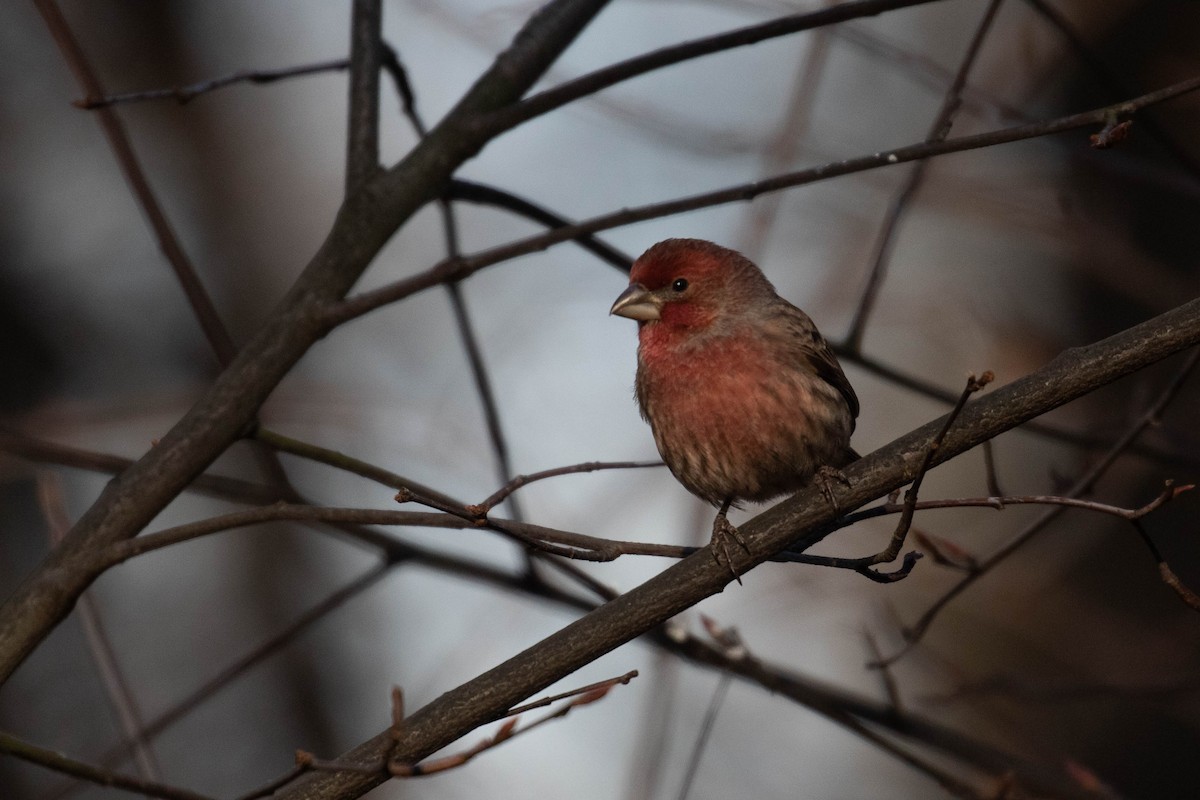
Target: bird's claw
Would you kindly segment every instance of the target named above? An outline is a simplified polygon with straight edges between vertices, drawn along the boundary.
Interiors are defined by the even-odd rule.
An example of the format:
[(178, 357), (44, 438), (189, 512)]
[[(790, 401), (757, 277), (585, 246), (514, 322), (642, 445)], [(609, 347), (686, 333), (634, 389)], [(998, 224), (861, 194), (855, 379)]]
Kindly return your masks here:
[(828, 504), (836, 511), (841, 510), (833, 491), (833, 483), (839, 483), (848, 488), (852, 486), (850, 479), (839, 469), (824, 464), (815, 472), (814, 479)]
[(734, 566), (732, 554), (730, 547), (730, 539), (734, 540), (742, 549), (749, 553), (749, 548), (744, 538), (736, 527), (730, 523), (724, 513), (719, 513), (714, 521), (710, 546), (713, 557), (718, 564), (722, 564), (722, 556), (724, 556), (724, 563), (740, 585), (742, 583), (739, 574)]

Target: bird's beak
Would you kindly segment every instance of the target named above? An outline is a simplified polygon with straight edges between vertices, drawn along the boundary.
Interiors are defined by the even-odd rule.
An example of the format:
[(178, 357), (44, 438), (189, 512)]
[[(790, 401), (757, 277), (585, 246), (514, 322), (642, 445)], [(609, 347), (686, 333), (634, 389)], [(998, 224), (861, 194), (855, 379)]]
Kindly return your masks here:
[(662, 301), (640, 284), (634, 283), (629, 286), (617, 297), (610, 310), (610, 314), (617, 315), (640, 321), (651, 321), (659, 319)]

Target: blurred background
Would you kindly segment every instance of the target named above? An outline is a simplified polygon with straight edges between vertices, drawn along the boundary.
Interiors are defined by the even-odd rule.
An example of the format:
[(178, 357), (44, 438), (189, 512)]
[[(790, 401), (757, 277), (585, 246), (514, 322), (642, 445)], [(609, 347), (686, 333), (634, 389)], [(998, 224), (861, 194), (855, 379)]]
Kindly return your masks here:
[[(379, 553), (325, 530), (282, 524), (228, 532), (138, 558), (108, 573), (0, 692), (0, 728), (54, 750), (219, 797), (234, 797), (289, 770), (297, 747), (331, 758), (388, 726), (390, 687), (402, 686), (411, 710), (535, 643), (579, 615), (578, 610), (418, 561), (393, 567), (218, 689), (193, 694), (330, 596), (376, 569)], [(946, 411), (945, 403), (864, 366), (864, 358), (951, 394), (986, 368), (1005, 384), (1066, 349), (1104, 337), (1194, 297), (1200, 248), (1200, 97), (1192, 94), (1140, 116), (1120, 147), (1095, 151), (1082, 131), (935, 159), (897, 222), (877, 303), (863, 330), (862, 357), (842, 360), (864, 406), (853, 444), (864, 454)], [(32, 3), (0, 3), (0, 464), (0, 593), (6, 593), (45, 556), (54, 527), (82, 515), (109, 478), (44, 444), (135, 459), (176, 421), (219, 370), (93, 115), (70, 105), (80, 91)], [(1126, 522), (1070, 511), (954, 601), (891, 672), (907, 708), (1033, 760), (1076, 765), (1129, 798), (1200, 796), (1192, 757), (1200, 743), (1200, 621), (1159, 579), (1153, 557)], [(923, 141), (988, 3), (950, 0), (721, 53), (628, 81), (501, 136), (459, 172), (577, 219)], [(753, 685), (731, 684), (697, 767), (691, 758), (721, 676), (634, 642), (552, 688), (554, 692), (639, 669), (640, 677), (600, 702), (434, 778), (383, 785), (371, 797), (676, 798), (690, 774), (690, 797), (910, 798), (943, 796), (938, 784), (849, 732)], [(346, 73), (331, 72), (259, 86), (242, 83), (180, 104), (167, 100), (117, 106), (152, 184), (236, 342), (255, 331), (323, 240), (342, 198)], [(582, 462), (657, 458), (632, 399), (636, 326), (606, 314), (627, 276), (570, 243), (484, 270), (460, 285), (493, 388), (512, 474)], [(439, 287), (349, 323), (312, 349), (261, 411), (266, 428), (371, 462), (470, 503), (482, 501), (503, 481), (448, 292)], [(972, 67), (951, 137), (1087, 110), (1195, 76), (1200, 67), (1200, 3), (1005, 0)], [(837, 343), (849, 331), (883, 226), (914, 165), (902, 165), (606, 232), (600, 237), (632, 257), (663, 237), (696, 236), (741, 249)], [(145, 3), (63, 0), (61, 7), (109, 93), (173, 87), (245, 70), (274, 69), (345, 57), (351, 4), (294, 0)], [(903, 646), (901, 632), (962, 577), (927, 557), (905, 581), (883, 586), (844, 571), (769, 563), (679, 620), (698, 631), (698, 611), (736, 629), (754, 655), (873, 699), (886, 699), (868, 637), (886, 654)], [(572, 475), (529, 485), (495, 513), (598, 536), (679, 544), (707, 542), (712, 513), (661, 469)], [(384, 3), (384, 38), (399, 52), (426, 123), (436, 122), (505, 46), (538, 4), (399, 0)], [(1045, 421), (1098, 445), (1018, 430), (995, 441), (996, 478), (1006, 494), (1062, 493), (1159, 395), (1181, 362), (1175, 358), (1062, 409)], [(608, 7), (552, 68), (543, 87), (646, 51), (823, 4), (629, 0)], [(1097, 487), (1095, 499), (1135, 507), (1151, 501), (1167, 478), (1191, 484), (1200, 469), (1190, 385)], [(927, 511), (916, 525), (982, 559), (1013, 538), (1043, 509)], [(390, 241), (357, 290), (426, 270), (445, 254), (442, 218), (430, 206)], [(286, 475), (309, 499), (326, 505), (394, 508), (392, 489), (284, 454)], [(493, 533), (400, 528), (386, 535), (519, 576), (525, 555)], [(1200, 584), (1194, 498), (1186, 495), (1143, 522), (1184, 583)], [(120, 796), (0, 756), (0, 795), (13, 800)], [(537, 232), (539, 227), (499, 209), (456, 203), (463, 250), (471, 252)], [(924, 498), (988, 495), (983, 455), (973, 451), (928, 476)], [(384, 163), (395, 163), (416, 141), (387, 77), (381, 92)], [(879, 550), (893, 526), (885, 519), (830, 536), (819, 552), (858, 556)], [(627, 557), (581, 569), (622, 591), (663, 569), (662, 559)], [(153, 522), (152, 531), (244, 506), (189, 492)], [(136, 757), (112, 758), (126, 727), (152, 723), (173, 714)], [(212, 471), (262, 483), (260, 463), (238, 445)]]

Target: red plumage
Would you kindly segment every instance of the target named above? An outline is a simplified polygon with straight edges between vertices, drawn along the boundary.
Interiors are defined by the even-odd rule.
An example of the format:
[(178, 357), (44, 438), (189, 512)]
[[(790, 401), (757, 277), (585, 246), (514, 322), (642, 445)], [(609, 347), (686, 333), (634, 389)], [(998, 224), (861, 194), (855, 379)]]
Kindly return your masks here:
[(643, 417), (649, 422), (662, 457), (675, 476), (689, 491), (722, 508), (713, 532), (719, 536), (724, 509), (740, 500), (763, 501), (803, 487), (821, 467), (839, 468), (858, 456), (848, 445), (860, 404), (829, 346), (806, 314), (779, 296), (758, 267), (737, 252), (703, 240), (673, 238), (654, 245), (633, 263), (629, 288), (615, 301), (611, 312), (640, 321), (636, 394)]

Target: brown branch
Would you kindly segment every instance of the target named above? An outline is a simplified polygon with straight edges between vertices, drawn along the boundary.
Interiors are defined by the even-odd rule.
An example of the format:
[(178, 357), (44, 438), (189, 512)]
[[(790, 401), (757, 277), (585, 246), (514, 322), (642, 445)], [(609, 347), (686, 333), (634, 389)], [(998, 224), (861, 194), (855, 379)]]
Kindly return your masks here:
[[(901, 220), (925, 177), (929, 160), (916, 162), (900, 189), (893, 198), (875, 242), (868, 275), (843, 346), (854, 353), (862, 350), (862, 341), (870, 314), (873, 309), (883, 282)], [(926, 142), (939, 142), (945, 140), (961, 104), (961, 95), (970, 71), (993, 22), (1002, 0), (990, 0), (968, 46), (955, 75), (944, 95), (942, 103), (926, 137)]]
[(521, 123), (618, 83), (661, 68), (715, 53), (754, 44), (774, 38), (912, 6), (926, 5), (940, 0), (852, 0), (828, 8), (790, 15), (766, 22), (668, 47), (606, 67), (536, 94), (507, 108), (495, 111), (483, 118), (480, 123), (497, 134)]
[(475, 527), (469, 522), (448, 514), (435, 514), (378, 509), (321, 507), (281, 502), (271, 505), (227, 514), (113, 543), (100, 555), (106, 569), (142, 554), (231, 529), (283, 520), (299, 520), (376, 525), (407, 525), (425, 527)]
[[(992, 496), (921, 501), (915, 504), (915, 510), (925, 510), (970, 507), (985, 507), (1001, 510), (1010, 505), (1048, 505), (1083, 509), (1118, 517), (1130, 521), (1140, 519), (1178, 496), (1195, 488), (1194, 485), (1175, 486), (1172, 481), (1167, 481), (1164, 490), (1148, 503), (1138, 508), (1126, 508), (1070, 496), (1042, 495), (1007, 496)], [(888, 502), (844, 517), (836, 522), (838, 528), (846, 527), (866, 519), (904, 511), (906, 505)]]
[(200, 95), (240, 83), (266, 84), (285, 79), (322, 73), (347, 70), (351, 60), (343, 58), (305, 65), (269, 70), (238, 71), (232, 74), (187, 85), (168, 88), (96, 96), (90, 95), (72, 102), (76, 107), (86, 110), (94, 110), (114, 105), (168, 99), (184, 105)]
[(517, 475), (478, 505), (467, 506), (467, 509), (481, 516), (486, 516), (488, 512), (514, 492), (532, 483), (546, 479), (571, 474), (585, 473), (599, 470), (622, 469), (632, 469), (664, 466), (662, 461), (608, 462), (599, 462), (593, 461), (549, 469), (529, 474)]
[(563, 699), (585, 695), (593, 694), (598, 691), (606, 691), (618, 685), (627, 685), (640, 674), (636, 670), (632, 670), (622, 675), (597, 682), (562, 693), (527, 703), (509, 710), (505, 716), (513, 716), (546, 706)]
[[(463, 766), (478, 755), (516, 737), (551, 721), (565, 717), (575, 708), (593, 703), (604, 698), (615, 686), (627, 684), (639, 674), (634, 670), (622, 675), (511, 710), (499, 718), (511, 717), (497, 732), (464, 751), (419, 763), (405, 763), (392, 757), (390, 745), (383, 759), (370, 764), (363, 764), (338, 760), (322, 760), (302, 751), (297, 752), (297, 763), (304, 771), (347, 772), (357, 775), (378, 775), (402, 778), (425, 777)], [(567, 698), (572, 698), (559, 709), (522, 727), (516, 715)], [(393, 724), (390, 730), (390, 737), (393, 742), (399, 742), (403, 736), (402, 695), (397, 688), (393, 693)], [(276, 787), (281, 785), (281, 779), (270, 784)]]
[(728, 203), (749, 201), (764, 193), (782, 190), (881, 167), (1055, 134), (1081, 128), (1103, 125), (1114, 116), (1127, 117), (1144, 108), (1200, 89), (1200, 77), (1195, 77), (1124, 102), (1052, 120), (949, 139), (939, 142), (915, 144), (836, 162), (687, 197), (621, 210), (457, 259), (442, 261), (424, 272), (380, 288), (351, 297), (326, 309), (324, 324), (332, 327), (441, 283), (460, 280), (482, 269), (518, 256), (540, 251), (579, 236), (647, 220)]
[(165, 800), (211, 800), (205, 796), (185, 789), (150, 781), (97, 767), (68, 757), (62, 754), (31, 744), (7, 733), (0, 731), (0, 751), (34, 764), (102, 786), (119, 789)]
[(381, 0), (354, 0), (352, 7), (350, 57), (350, 76), (345, 191), (347, 196), (359, 190), (380, 170), (379, 153), (379, 85), (380, 81), (382, 6)]
[(346, 454), (308, 442), (296, 439), (266, 428), (256, 427), (252, 435), (257, 440), (276, 450), (358, 475), (395, 490), (403, 490), (453, 506), (460, 506), (457, 500), (433, 488)]
[[(447, 692), (407, 718), (397, 754), (404, 761), (415, 762), (467, 733), (517, 702), (725, 588), (731, 576), (706, 547), (500, 665)], [(1040, 370), (999, 388), (966, 407), (933, 459), (936, 465), (1003, 432), (1200, 341), (1200, 300), (1195, 300), (1100, 342), (1066, 351)], [(757, 565), (790, 545), (804, 551), (825, 537), (837, 511), (821, 499), (819, 487), (811, 487), (740, 526), (749, 546), (748, 566)], [(937, 419), (844, 468), (852, 484), (838, 495), (843, 507), (854, 508), (894, 490), (914, 479), (929, 442), (945, 422)], [(356, 797), (378, 783), (378, 777), (339, 773), (307, 776), (278, 793), (279, 800), (306, 800)], [(377, 736), (344, 755), (341, 760), (354, 762), (376, 758), (381, 740)]]
[[(280, 651), (313, 625), (344, 604), (376, 584), (398, 561), (387, 560), (374, 567), (303, 612), (285, 628), (230, 664), (183, 698), (151, 720), (139, 730), (140, 737), (147, 740), (155, 738), (168, 728), (188, 715), (230, 683), (270, 656)], [(111, 767), (131, 750), (129, 743), (122, 743), (104, 752), (99, 760), (102, 765)]]
[[(1062, 36), (1081, 63), (1092, 72), (1098, 82), (1109, 95), (1118, 96), (1128, 93), (1126, 82), (1116, 70), (1112, 69), (1094, 52), (1076, 29), (1064, 15), (1044, 0), (1026, 0), (1027, 4), (1045, 19)], [(1200, 178), (1200, 163), (1159, 124), (1154, 115), (1149, 114), (1141, 122), (1141, 127), (1162, 145), (1172, 158), (1190, 174), (1193, 179)]]
[[(133, 753), (139, 775), (144, 780), (159, 781), (161, 777), (159, 766), (144, 730), (142, 715), (132, 688), (120, 664), (117, 653), (107, 632), (92, 592), (81, 595), (78, 606), (78, 614), (92, 660), (108, 699), (117, 717), (122, 737), (122, 746)], [(39, 473), (37, 483), (37, 498), (47, 525), (51, 546), (57, 545), (70, 527), (60, 483), (55, 474)]]
[[(110, 107), (97, 108), (96, 115), (125, 178), (148, 219), (160, 248), (173, 269), (200, 326), (221, 365), (227, 366), (235, 355), (236, 348), (213, 303), (181, 245), (176, 234), (151, 187), (120, 119)], [(103, 97), (103, 89), (78, 41), (54, 0), (34, 0), (61, 52), (87, 97)]]
[[(853, 363), (870, 373), (901, 387), (952, 406), (957, 400), (957, 394), (879, 361), (865, 354), (853, 352), (840, 345), (832, 345), (839, 359)], [(1072, 431), (1047, 422), (1036, 420), (1021, 426), (1022, 431), (1033, 433), (1087, 449), (1108, 449), (1113, 443), (1112, 439), (1084, 431)], [(1131, 447), (1131, 452), (1166, 463), (1200, 469), (1200, 459), (1195, 454), (1167, 450), (1151, 445), (1136, 443)]]
[[(450, 182), (444, 197), (449, 200), (458, 200), (501, 208), (551, 228), (567, 227), (576, 223), (530, 201), (498, 188), (456, 178)], [(590, 234), (582, 234), (571, 239), (580, 247), (603, 261), (625, 273), (629, 271), (634, 258)]]
[[(118, 474), (132, 465), (134, 461), (128, 458), (69, 446), (37, 438), (0, 426), (0, 451), (36, 463), (53, 464), (107, 474)], [(276, 488), (229, 476), (204, 473), (196, 477), (188, 486), (188, 490), (237, 502), (258, 504), (269, 503), (282, 499), (282, 492)]]
[[(731, 656), (724, 646), (710, 644), (676, 625), (671, 632), (655, 638), (678, 655), (744, 679), (776, 695), (785, 697), (813, 711), (826, 719), (859, 735), (879, 728), (965, 763), (975, 769), (996, 775), (1011, 775), (1022, 786), (1042, 796), (1096, 800), (1096, 796), (1080, 787), (1069, 775), (993, 747), (961, 731), (948, 728), (911, 712), (901, 712), (889, 703), (871, 701), (797, 674), (789, 668), (764, 662), (744, 650)], [(901, 751), (891, 746), (885, 751), (901, 759)]]

